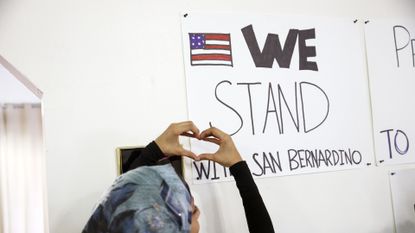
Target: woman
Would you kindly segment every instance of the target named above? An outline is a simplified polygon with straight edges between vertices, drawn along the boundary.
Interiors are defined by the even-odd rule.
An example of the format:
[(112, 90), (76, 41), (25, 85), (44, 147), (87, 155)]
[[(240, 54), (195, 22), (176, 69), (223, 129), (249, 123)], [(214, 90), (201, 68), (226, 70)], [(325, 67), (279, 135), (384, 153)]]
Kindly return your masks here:
[[(245, 161), (243, 161), (230, 136), (216, 128), (212, 127), (200, 133), (198, 128), (190, 121), (172, 124), (154, 141), (145, 148), (131, 166), (140, 168), (132, 170), (117, 178), (106, 196), (100, 202), (84, 228), (83, 233), (100, 232), (122, 233), (131, 232), (153, 232), (157, 233), (172, 232), (186, 232), (195, 233), (199, 232), (199, 224), (198, 220), (200, 213), (192, 198), (187, 186), (175, 172), (170, 164), (158, 165), (160, 161), (166, 161), (166, 158), (173, 156), (185, 156), (195, 160), (211, 160), (229, 168), (231, 173), (234, 177), (242, 199), (250, 233), (273, 233), (274, 229), (269, 215), (249, 169)], [(184, 149), (179, 142), (179, 136), (191, 137), (217, 144), (220, 148), (214, 153), (206, 153), (197, 155), (190, 151)]]

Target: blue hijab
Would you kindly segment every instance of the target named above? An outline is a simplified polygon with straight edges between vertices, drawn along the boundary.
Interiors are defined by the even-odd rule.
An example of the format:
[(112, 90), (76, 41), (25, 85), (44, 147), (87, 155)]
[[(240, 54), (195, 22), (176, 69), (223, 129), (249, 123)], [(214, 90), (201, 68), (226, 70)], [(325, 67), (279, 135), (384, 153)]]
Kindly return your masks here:
[(182, 233), (186, 233), (190, 232), (190, 227), (192, 214), (190, 193), (171, 165), (171, 164), (156, 166), (144, 166), (130, 171), (118, 177), (110, 188), (106, 195), (98, 204), (83, 230), (82, 233), (170, 233), (175, 232)]

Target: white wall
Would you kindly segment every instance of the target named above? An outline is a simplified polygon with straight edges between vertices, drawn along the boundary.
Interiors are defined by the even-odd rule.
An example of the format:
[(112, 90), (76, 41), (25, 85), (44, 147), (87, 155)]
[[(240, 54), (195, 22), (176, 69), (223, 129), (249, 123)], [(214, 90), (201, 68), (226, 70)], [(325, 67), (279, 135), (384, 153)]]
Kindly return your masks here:
[[(1, 0), (0, 5), (0, 53), (21, 71), (45, 93), (43, 98), (47, 167), (50, 233), (80, 232), (88, 217), (95, 201), (115, 177), (115, 147), (126, 145), (144, 145), (156, 137), (170, 122), (185, 120), (187, 115), (180, 27), (180, 13), (193, 10), (252, 12), (258, 14), (316, 15), (331, 16), (348, 16), (364, 19), (379, 17), (399, 17), (412, 16), (415, 11), (415, 2), (411, 0), (365, 0), (311, 1), (307, 0), (209, 1), (113, 0)], [(370, 168), (357, 170), (256, 180), (278, 232), (318, 232), (324, 233), (343, 232), (382, 233), (393, 232), (393, 217), (386, 168)], [(202, 209), (203, 232), (247, 232), (243, 211), (234, 183), (192, 186)]]

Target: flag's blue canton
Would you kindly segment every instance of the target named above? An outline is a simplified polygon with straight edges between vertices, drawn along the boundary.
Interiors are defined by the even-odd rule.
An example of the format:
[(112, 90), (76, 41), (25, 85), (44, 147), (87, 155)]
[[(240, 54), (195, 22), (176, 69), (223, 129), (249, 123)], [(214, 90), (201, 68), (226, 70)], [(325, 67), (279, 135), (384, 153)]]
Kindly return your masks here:
[(192, 34), (190, 35), (191, 49), (203, 49), (205, 44), (205, 36), (202, 34)]

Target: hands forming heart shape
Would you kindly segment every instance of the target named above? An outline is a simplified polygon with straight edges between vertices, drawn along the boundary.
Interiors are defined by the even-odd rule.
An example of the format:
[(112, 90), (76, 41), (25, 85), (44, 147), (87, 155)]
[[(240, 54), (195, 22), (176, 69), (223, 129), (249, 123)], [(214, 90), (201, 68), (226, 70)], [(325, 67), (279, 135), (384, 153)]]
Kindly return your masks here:
[[(195, 125), (192, 121), (184, 121), (186, 122), (172, 123), (155, 141), (156, 143), (164, 154), (169, 157), (172, 156), (185, 156), (195, 160), (210, 160), (218, 163), (226, 167), (229, 167), (242, 160), (242, 159), (231, 137), (222, 131), (214, 127), (209, 128), (200, 133), (199, 129)], [(183, 148), (183, 147), (179, 142), (179, 136), (183, 136), (190, 137), (216, 144), (220, 148), (214, 153), (204, 153), (197, 155), (190, 151)]]

